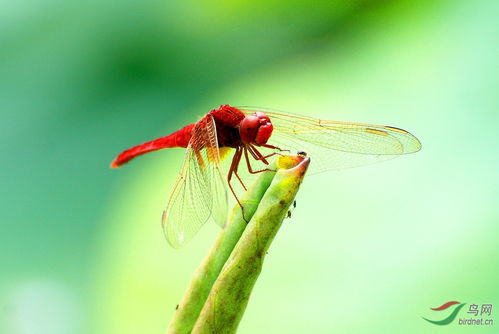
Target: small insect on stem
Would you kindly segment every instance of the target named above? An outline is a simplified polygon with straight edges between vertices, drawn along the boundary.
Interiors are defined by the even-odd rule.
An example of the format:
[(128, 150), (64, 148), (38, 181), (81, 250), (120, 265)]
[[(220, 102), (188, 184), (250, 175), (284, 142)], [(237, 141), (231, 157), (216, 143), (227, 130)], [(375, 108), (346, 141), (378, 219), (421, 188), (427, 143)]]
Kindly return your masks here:
[(296, 200), (294, 200), (293, 203), (293, 208), (288, 210), (287, 214), (287, 218), (291, 218), (292, 216), (292, 209), (293, 211), (295, 207), (296, 209)]

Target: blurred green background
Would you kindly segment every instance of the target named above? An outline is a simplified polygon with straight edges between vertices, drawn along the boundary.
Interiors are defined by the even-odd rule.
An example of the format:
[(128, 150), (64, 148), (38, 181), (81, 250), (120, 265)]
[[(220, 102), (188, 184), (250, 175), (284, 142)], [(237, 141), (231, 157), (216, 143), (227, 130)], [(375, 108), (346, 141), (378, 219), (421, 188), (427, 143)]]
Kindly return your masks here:
[[(207, 225), (187, 247), (175, 251), (165, 242), (160, 226), (160, 215), (183, 158), (181, 149), (150, 154), (117, 171), (108, 168), (110, 161), (125, 148), (174, 131), (221, 104), (271, 107), (327, 119), (387, 124), (407, 129), (422, 141), (422, 152), (376, 165), (307, 177), (298, 196), (292, 219), (287, 219), (272, 246), (238, 333), (498, 333), (499, 311), (498, 112), (499, 39), (497, 17), (498, 1), (218, 1), (111, 1), (65, 2), (42, 0), (0, 3), (0, 86), (1, 135), (0, 332), (9, 334), (116, 333), (163, 333), (191, 276), (218, 232), (216, 225)], [(434, 326), (420, 317), (440, 320), (449, 313), (428, 310), (450, 300), (477, 304), (492, 303), (493, 326)], [(459, 316), (469, 317), (466, 305)]]

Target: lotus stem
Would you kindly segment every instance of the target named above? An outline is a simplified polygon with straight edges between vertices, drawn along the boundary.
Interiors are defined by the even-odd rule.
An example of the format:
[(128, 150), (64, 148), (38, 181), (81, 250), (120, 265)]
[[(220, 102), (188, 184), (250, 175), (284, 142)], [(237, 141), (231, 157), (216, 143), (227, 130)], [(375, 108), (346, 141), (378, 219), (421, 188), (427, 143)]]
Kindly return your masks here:
[(208, 255), (196, 271), (190, 284), (167, 331), (168, 334), (194, 334), (235, 333), (249, 299), (252, 289), (261, 270), (266, 252), (286, 215), (302, 181), (310, 160), (302, 156), (281, 156), (270, 166), (278, 172), (269, 171), (262, 173), (256, 181), (240, 200), (244, 207), (244, 215), (247, 220), (251, 218), (248, 224), (243, 218), (241, 209), (238, 204), (233, 208), (227, 224), (220, 234)]

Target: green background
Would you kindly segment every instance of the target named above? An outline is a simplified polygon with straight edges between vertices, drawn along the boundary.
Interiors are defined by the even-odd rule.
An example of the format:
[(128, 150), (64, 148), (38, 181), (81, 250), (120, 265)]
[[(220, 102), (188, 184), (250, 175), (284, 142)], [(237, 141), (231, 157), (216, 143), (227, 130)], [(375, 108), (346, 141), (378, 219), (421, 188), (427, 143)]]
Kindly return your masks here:
[[(188, 246), (178, 251), (169, 247), (160, 228), (161, 212), (182, 161), (182, 149), (151, 154), (115, 171), (107, 167), (116, 154), (125, 148), (172, 132), (221, 104), (271, 107), (326, 119), (386, 124), (414, 132), (424, 145), (421, 152), (376, 165), (307, 177), (297, 198), (297, 207), (276, 236), (238, 333), (497, 333), (499, 305), (498, 120), (499, 45), (496, 1), (213, 1), (108, 1), (69, 2), (31, 1), (0, 3), (0, 201), (0, 332), (10, 334), (163, 333), (193, 272), (218, 233), (215, 224), (206, 225)], [(492, 303), (493, 326), (436, 326), (423, 321), (422, 316), (439, 321), (451, 312), (428, 310), (451, 300), (474, 304)], [(470, 317), (465, 306), (459, 316)]]

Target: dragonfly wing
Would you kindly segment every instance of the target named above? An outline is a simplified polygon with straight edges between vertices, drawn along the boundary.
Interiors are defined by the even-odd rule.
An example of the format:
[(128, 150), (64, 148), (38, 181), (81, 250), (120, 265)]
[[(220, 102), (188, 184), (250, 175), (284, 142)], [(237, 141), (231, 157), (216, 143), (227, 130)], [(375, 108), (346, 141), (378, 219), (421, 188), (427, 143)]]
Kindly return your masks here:
[(213, 118), (208, 115), (198, 122), (194, 128), (191, 139), (187, 148), (182, 168), (169, 199), (167, 206), (163, 214), (162, 224), (167, 240), (173, 247), (178, 248), (190, 240), (211, 216), (219, 225), (224, 226), (227, 210), (227, 194), (219, 154), (215, 124)]
[[(268, 143), (283, 149), (287, 149), (295, 153), (299, 151), (304, 151), (315, 161), (310, 167), (309, 173), (317, 173), (328, 170), (350, 168), (391, 159), (403, 154), (417, 152), (421, 147), (419, 140), (407, 131), (395, 127), (356, 123), (329, 121), (278, 111), (257, 109), (266, 113), (271, 120), (274, 130)], [(254, 109), (245, 109), (244, 113), (254, 113)]]

